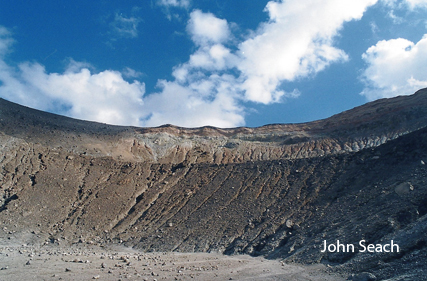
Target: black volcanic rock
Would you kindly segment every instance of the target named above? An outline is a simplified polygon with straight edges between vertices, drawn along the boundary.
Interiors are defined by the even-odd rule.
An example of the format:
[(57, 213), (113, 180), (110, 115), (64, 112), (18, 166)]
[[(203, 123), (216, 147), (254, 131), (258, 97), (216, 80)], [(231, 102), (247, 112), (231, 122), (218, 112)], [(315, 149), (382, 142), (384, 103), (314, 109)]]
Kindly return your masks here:
[[(147, 251), (218, 252), (229, 254), (243, 253), (283, 259), (288, 262), (329, 264), (332, 270), (352, 279), (373, 276), (379, 280), (423, 280), (427, 266), (426, 247), (427, 181), (427, 90), (423, 89), (411, 96), (379, 100), (322, 120), (303, 124), (279, 124), (253, 128), (224, 129), (209, 127), (189, 129), (167, 125), (155, 128), (122, 127), (77, 120), (33, 110), (0, 99), (0, 149), (2, 154), (0, 177), (0, 221), (3, 227), (0, 237), (6, 238), (12, 236), (27, 243), (121, 243)], [(360, 253), (358, 244), (362, 239), (368, 244), (387, 244), (392, 240), (400, 246), (400, 253)], [(356, 246), (355, 252), (323, 253), (321, 249), (325, 239), (329, 243), (339, 242)]]

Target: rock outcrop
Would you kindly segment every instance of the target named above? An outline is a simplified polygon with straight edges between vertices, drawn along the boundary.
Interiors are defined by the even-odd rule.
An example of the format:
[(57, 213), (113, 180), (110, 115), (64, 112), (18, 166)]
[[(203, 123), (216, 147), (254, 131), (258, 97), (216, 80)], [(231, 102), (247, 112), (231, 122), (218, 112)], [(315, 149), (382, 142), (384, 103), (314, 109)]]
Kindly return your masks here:
[[(414, 280), (426, 273), (425, 239), (427, 204), (427, 88), (410, 96), (379, 100), (322, 120), (303, 124), (279, 124), (253, 128), (222, 129), (210, 127), (190, 129), (167, 125), (155, 128), (124, 127), (81, 121), (38, 111), (0, 100), (0, 149), (1, 153), (0, 190), (0, 220), (2, 227), (1, 237), (21, 240), (32, 243), (122, 243), (148, 251), (217, 252), (228, 254), (246, 253), (304, 263), (328, 263), (335, 270), (345, 275), (367, 271), (381, 279), (407, 275)], [(357, 245), (360, 240), (375, 244), (394, 240), (401, 248), (400, 253), (322, 253), (321, 247), (324, 240)]]

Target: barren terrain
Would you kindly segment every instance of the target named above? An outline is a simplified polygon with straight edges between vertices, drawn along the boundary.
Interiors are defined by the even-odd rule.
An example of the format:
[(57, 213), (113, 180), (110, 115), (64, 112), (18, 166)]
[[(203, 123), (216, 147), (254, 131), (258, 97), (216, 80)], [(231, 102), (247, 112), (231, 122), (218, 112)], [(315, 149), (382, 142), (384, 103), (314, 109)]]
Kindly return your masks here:
[(313, 265), (309, 266), (290, 264), (286, 264), (277, 260), (269, 260), (259, 257), (255, 258), (246, 255), (226, 256), (216, 253), (172, 253), (168, 252), (154, 253), (142, 253), (131, 248), (119, 247), (100, 247), (91, 245), (64, 247), (51, 246), (37, 247), (25, 245), (0, 247), (0, 260), (1, 266), (0, 276), (1, 280), (88, 280), (92, 279), (107, 280), (239, 280), (304, 280), (308, 281), (345, 280), (335, 274), (327, 273), (327, 268), (323, 265)]
[[(143, 259), (160, 259), (151, 268), (155, 272), (167, 272), (159, 278), (191, 278), (190, 272), (176, 276), (178, 266), (192, 267), (198, 264), (218, 266), (218, 271), (205, 272), (208, 280), (217, 273), (219, 280), (227, 278), (263, 280), (287, 280), (290, 271), (295, 273), (295, 280), (331, 280), (330, 272), (358, 280), (368, 280), (374, 276), (378, 280), (422, 280), (427, 268), (426, 246), (427, 180), (427, 89), (410, 96), (379, 100), (323, 120), (301, 124), (269, 125), (257, 128), (222, 129), (209, 127), (188, 129), (168, 125), (156, 128), (122, 127), (76, 120), (34, 110), (0, 100), (0, 142), (1, 160), (0, 182), (1, 264), (11, 264), (0, 272), (8, 280), (20, 280), (23, 274), (39, 275), (42, 261), (60, 269), (49, 277), (85, 279), (99, 276), (106, 280), (121, 278), (129, 271), (133, 278), (157, 277), (143, 275)], [(355, 244), (363, 239), (368, 243), (379, 244), (394, 240), (402, 248), (399, 253), (320, 252), (323, 240)], [(129, 254), (135, 267), (125, 266), (109, 274), (107, 269)], [(112, 256), (111, 247), (119, 247), (113, 258), (105, 261), (107, 268), (100, 268), (102, 256)], [(90, 263), (71, 262), (80, 252)], [(34, 255), (30, 265), (26, 266), (29, 251)], [(185, 266), (185, 259), (192, 261), (191, 266)], [(203, 274), (193, 269), (192, 274)]]

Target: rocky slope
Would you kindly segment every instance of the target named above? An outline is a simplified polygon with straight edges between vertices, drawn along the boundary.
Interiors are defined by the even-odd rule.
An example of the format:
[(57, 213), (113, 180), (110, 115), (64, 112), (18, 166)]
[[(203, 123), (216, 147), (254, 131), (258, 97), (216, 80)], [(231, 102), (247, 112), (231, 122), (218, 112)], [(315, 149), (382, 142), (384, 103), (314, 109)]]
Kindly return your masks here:
[[(121, 127), (76, 120), (33, 110), (0, 99), (0, 149), (1, 153), (0, 190), (0, 221), (3, 231), (0, 236), (30, 243), (122, 243), (148, 251), (215, 252), (230, 254), (244, 253), (304, 263), (325, 263), (344, 276), (365, 271), (372, 273), (380, 280), (417, 280), (427, 272), (426, 237), (427, 189), (426, 185), (427, 141), (427, 88), (410, 96), (379, 100), (319, 121), (301, 124), (281, 124), (252, 128), (221, 129), (210, 127), (187, 129), (168, 125), (156, 128)], [(362, 238), (368, 243), (386, 243), (392, 239), (402, 247), (400, 253), (321, 253), (323, 240), (333, 242), (337, 240), (357, 245)]]

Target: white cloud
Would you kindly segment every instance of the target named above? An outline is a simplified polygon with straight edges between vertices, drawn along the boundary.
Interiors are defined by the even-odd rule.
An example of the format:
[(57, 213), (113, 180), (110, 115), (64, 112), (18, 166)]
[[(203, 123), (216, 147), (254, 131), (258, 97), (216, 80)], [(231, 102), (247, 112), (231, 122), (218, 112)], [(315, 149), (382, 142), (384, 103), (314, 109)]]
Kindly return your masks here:
[(240, 53), (242, 60), (238, 67), (245, 81), (242, 86), (245, 91), (247, 100), (265, 103), (278, 102), (281, 97), (287, 94), (279, 88), (283, 81), (292, 81), (296, 79), (309, 76), (321, 71), (330, 64), (347, 60), (347, 54), (333, 46), (333, 40), (342, 26), (344, 22), (360, 19), (367, 8), (376, 3), (376, 0), (353, 1), (349, 0), (313, 0), (307, 1), (289, 0), (281, 2), (270, 1), (266, 7), (270, 21), (260, 26), (255, 35), (240, 44)]
[(137, 78), (145, 75), (141, 72), (135, 70), (128, 67), (127, 67), (120, 73), (124, 76), (123, 77), (131, 79)]
[(172, 8), (190, 9), (189, 8), (191, 3), (190, 0), (157, 0), (157, 5), (160, 6), (168, 19), (168, 20), (172, 20), (172, 16), (173, 17), (179, 20), (181, 19), (181, 18), (180, 14), (176, 13), (171, 13)]
[(10, 48), (14, 42), (14, 41), (11, 36), (11, 34), (9, 30), (2, 26), (0, 26), (0, 56), (4, 56), (8, 51), (9, 53)]
[(237, 57), (226, 47), (222, 43), (227, 42), (231, 34), (226, 20), (220, 19), (209, 13), (203, 13), (196, 9), (190, 15), (187, 27), (187, 31), (198, 48), (190, 57), (187, 62), (174, 68), (173, 73), (175, 80), (171, 81), (160, 80), (158, 86), (162, 91), (147, 96), (144, 100), (144, 110), (145, 114), (143, 124), (145, 126), (151, 126), (173, 122), (182, 126), (197, 126), (210, 125), (220, 127), (232, 127), (244, 125), (244, 108), (239, 105), (241, 96), (238, 88), (239, 84), (235, 76), (225, 73), (235, 66)]
[(413, 9), (421, 7), (427, 7), (427, 0), (382, 0), (382, 2), (391, 7), (400, 9), (406, 7), (410, 7), (408, 8)]
[(379, 41), (376, 45), (371, 47), (363, 54), (363, 58), (368, 65), (363, 74), (362, 78), (366, 85), (366, 89), (361, 93), (370, 100), (401, 95), (408, 95), (413, 93), (420, 88), (427, 87), (427, 33), (419, 42), (415, 43), (402, 38)]
[(221, 71), (234, 69), (240, 72), (240, 76), (234, 79), (236, 92), (240, 94), (240, 99), (267, 104), (281, 101), (281, 97), (296, 97), (297, 90), (287, 93), (280, 89), (281, 84), (286, 81), (291, 81), (313, 75), (322, 70), (332, 63), (346, 61), (348, 58), (345, 52), (333, 46), (333, 39), (338, 33), (344, 22), (360, 19), (367, 8), (376, 3), (376, 0), (353, 1), (331, 0), (316, 0), (306, 1), (290, 0), (285, 2), (270, 1), (266, 6), (266, 10), (269, 14), (269, 22), (261, 24), (258, 30), (238, 45), (239, 51), (235, 53), (223, 45), (230, 41), (231, 35), (229, 25), (226, 20), (217, 18), (212, 14), (195, 10), (190, 15), (187, 30), (195, 44), (200, 47), (190, 57), (190, 61), (174, 69), (173, 76), (181, 83), (192, 79), (195, 74), (193, 70), (198, 68), (207, 71)]
[(235, 66), (237, 58), (228, 48), (223, 45), (231, 36), (227, 21), (216, 17), (212, 14), (195, 10), (190, 15), (187, 27), (187, 31), (198, 48), (190, 57), (187, 62), (174, 68), (172, 73), (176, 80), (172, 81), (159, 80), (158, 86), (161, 90), (144, 98), (143, 111), (147, 113), (142, 117), (144, 126), (153, 126), (168, 123), (172, 123), (190, 127), (208, 125), (223, 127), (232, 127), (244, 125), (244, 108), (239, 103), (241, 96), (236, 76), (225, 73)]
[(0, 95), (9, 100), (28, 106), (42, 110), (58, 112), (62, 114), (81, 119), (96, 121), (120, 125), (139, 125), (139, 111), (142, 104), (142, 96), (144, 92), (144, 84), (137, 81), (129, 83), (124, 80), (119, 72), (107, 70), (93, 75), (88, 68), (83, 68), (78, 63), (72, 62), (64, 73), (47, 73), (42, 65), (35, 63), (23, 63), (16, 69), (9, 66), (2, 60), (0, 66)]
[[(90, 66), (72, 61), (64, 73), (47, 73), (41, 64), (34, 63), (23, 63), (17, 68), (12, 68), (0, 59), (0, 95), (14, 101), (41, 109), (54, 111), (74, 117), (116, 124), (129, 124), (143, 126), (157, 126), (167, 123), (190, 127), (208, 125), (224, 127), (244, 126), (245, 108), (241, 105), (243, 100), (267, 104), (280, 101), (285, 97), (296, 97), (300, 95), (298, 89), (287, 93), (281, 87), (282, 83), (310, 77), (323, 70), (332, 63), (345, 62), (348, 58), (344, 51), (334, 47), (334, 40), (345, 22), (360, 19), (369, 6), (375, 4), (377, 0), (309, 0), (305, 1), (289, 0), (285, 1), (269, 1), (266, 7), (270, 21), (260, 24), (259, 28), (238, 45), (232, 36), (230, 26), (226, 19), (221, 19), (210, 13), (193, 10), (187, 23), (187, 31), (197, 48), (187, 61), (173, 68), (173, 81), (158, 80), (158, 93), (145, 94), (144, 83), (137, 81), (127, 82), (124, 78), (135, 78), (141, 74), (131, 69), (126, 69), (122, 72), (107, 70), (92, 74)], [(136, 37), (139, 19), (133, 17), (129, 18), (117, 14), (113, 26), (117, 33), (129, 37)], [(190, 1), (163, 0), (156, 2), (166, 9), (173, 7), (189, 8)], [(7, 45), (4, 40), (0, 40), (0, 52), (2, 44)]]
[(188, 8), (190, 5), (190, 1), (188, 0), (158, 0), (157, 3), (158, 5), (168, 7), (177, 7)]
[(188, 31), (192, 37), (192, 39), (196, 44), (201, 45), (206, 45), (212, 43), (222, 43), (228, 39), (230, 35), (230, 31), (226, 20), (217, 18), (213, 14), (209, 13), (204, 13), (199, 10), (194, 10), (190, 15), (190, 19), (187, 27)]
[(117, 13), (116, 12), (114, 20), (110, 23), (111, 28), (113, 32), (116, 36), (127, 38), (134, 38), (138, 37), (138, 25), (141, 20), (140, 18), (134, 17), (126, 17), (121, 14)]
[(223, 70), (228, 68), (232, 68), (237, 63), (237, 57), (231, 53), (229, 49), (224, 46), (220, 44), (216, 44), (212, 46), (205, 46), (198, 49), (195, 53), (190, 56), (189, 64), (195, 68), (202, 68), (208, 70)]
[(47, 73), (43, 66), (37, 63), (22, 63), (16, 68), (9, 65), (4, 61), (4, 54), (9, 51), (11, 40), (7, 29), (0, 28), (0, 96), (12, 101), (41, 110), (54, 112), (80, 119), (103, 122), (110, 124), (144, 126), (157, 126), (168, 123), (176, 125), (191, 127), (209, 125), (221, 127), (231, 127), (244, 125), (243, 108), (238, 105), (234, 77), (226, 74), (212, 73), (208, 75), (198, 70), (209, 68), (216, 70), (225, 68), (225, 58), (231, 54), (228, 49), (219, 44), (204, 46), (204, 50), (209, 57), (207, 65), (193, 65), (193, 61), (177, 67), (174, 72), (186, 71), (192, 75), (182, 74), (182, 80), (170, 81), (160, 80), (158, 84), (161, 89), (159, 93), (144, 96), (145, 92), (144, 84), (138, 81), (126, 82), (123, 77), (131, 78), (142, 75), (134, 70), (127, 68), (122, 72), (107, 70), (96, 73), (91, 72), (91, 66), (86, 63), (72, 61), (63, 73)]
[(378, 26), (375, 22), (371, 22), (370, 25), (372, 34), (377, 34), (378, 30), (379, 32), (379, 28)]
[(403, 17), (397, 16), (395, 10), (408, 10), (413, 12), (418, 10), (427, 8), (427, 0), (381, 0), (381, 1), (386, 7), (390, 9), (388, 13), (388, 16), (392, 19), (395, 24), (401, 24), (408, 20), (409, 17)]
[(410, 8), (410, 9), (421, 8), (426, 8), (427, 6), (427, 1), (425, 0), (406, 0), (405, 2), (407, 3)]
[(237, 103), (233, 89), (233, 77), (227, 76), (220, 76), (214, 75), (214, 77), (206, 77), (202, 80), (194, 81), (188, 85), (184, 85), (177, 82), (172, 82), (160, 80), (159, 85), (163, 90), (159, 93), (154, 94), (147, 96), (144, 100), (144, 108), (147, 113), (143, 122), (143, 126), (156, 126), (169, 123), (178, 124), (181, 126), (194, 127), (209, 125), (220, 127), (232, 127), (244, 125), (243, 109)]

